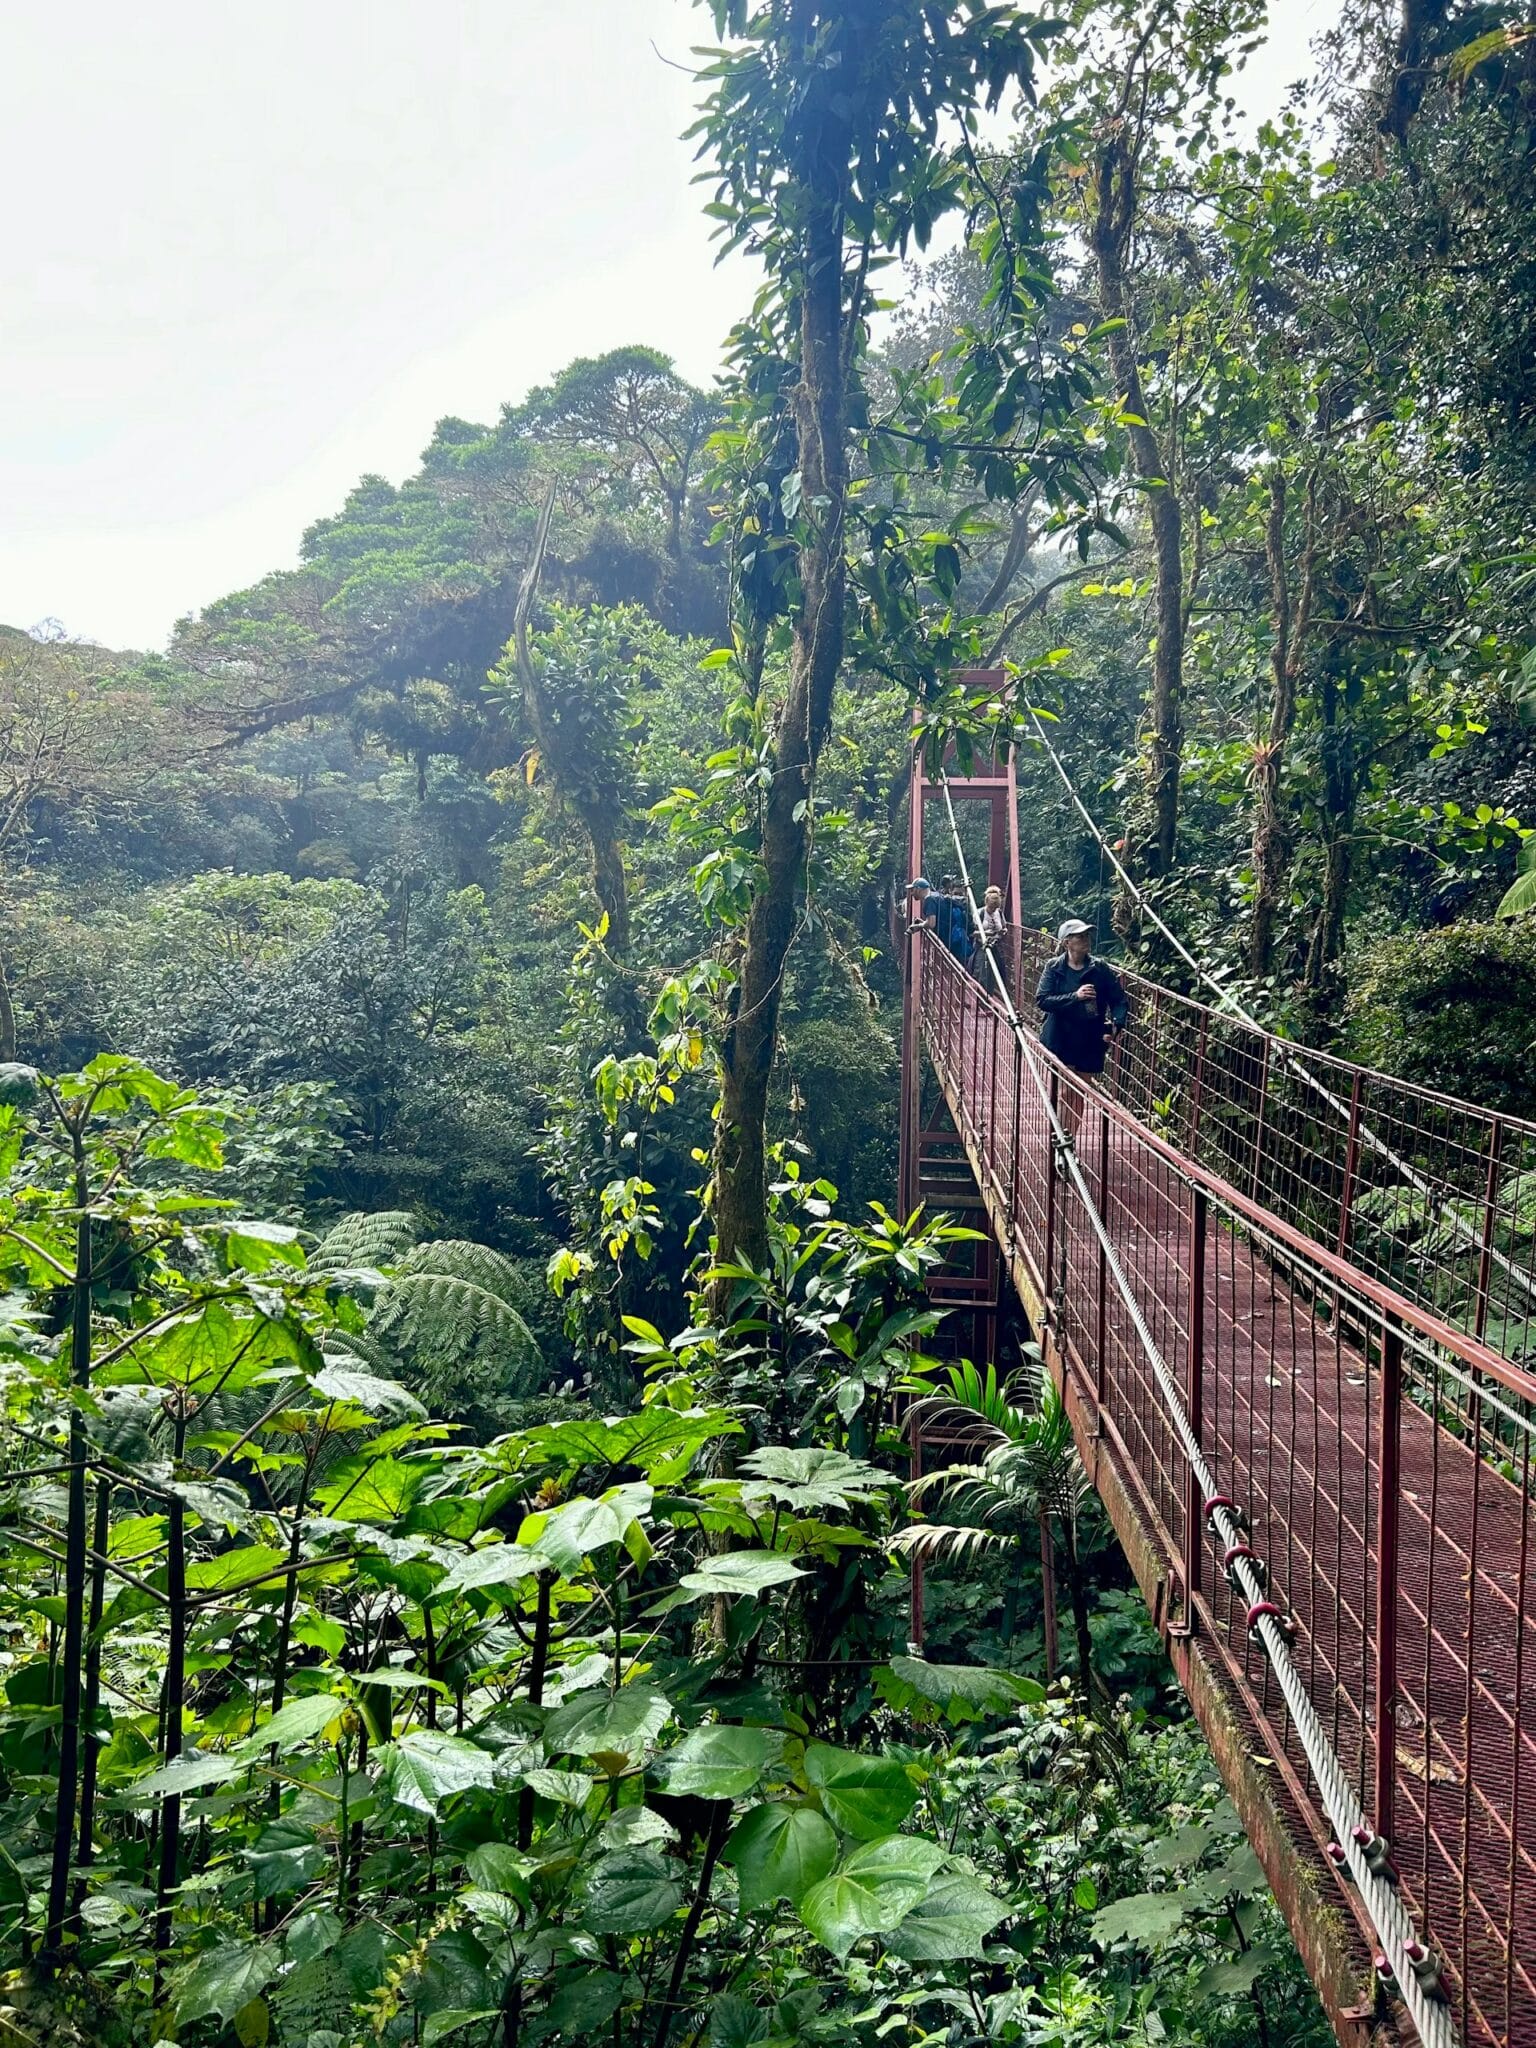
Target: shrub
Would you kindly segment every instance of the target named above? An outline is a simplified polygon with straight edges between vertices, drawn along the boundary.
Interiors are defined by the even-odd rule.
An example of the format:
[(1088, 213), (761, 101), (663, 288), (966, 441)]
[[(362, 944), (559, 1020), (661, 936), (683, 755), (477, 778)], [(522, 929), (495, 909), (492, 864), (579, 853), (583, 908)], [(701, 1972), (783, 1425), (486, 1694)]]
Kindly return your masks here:
[(1536, 1038), (1536, 917), (1509, 923), (1466, 923), (1381, 941), (1363, 951), (1352, 974), (1346, 1016), (1348, 1054), (1394, 1074), (1501, 1110), (1524, 1114), (1536, 1113), (1536, 1070), (1530, 1057)]

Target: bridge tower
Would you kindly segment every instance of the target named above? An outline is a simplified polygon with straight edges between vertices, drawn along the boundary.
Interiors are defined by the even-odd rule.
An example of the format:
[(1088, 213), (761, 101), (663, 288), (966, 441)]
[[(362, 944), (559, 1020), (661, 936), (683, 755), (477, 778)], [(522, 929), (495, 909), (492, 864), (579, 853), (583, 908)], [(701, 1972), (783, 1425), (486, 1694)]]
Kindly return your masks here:
[[(956, 1258), (930, 1276), (929, 1293), (935, 1303), (952, 1311), (939, 1337), (980, 1364), (996, 1361), (1003, 1260), (988, 1228), (982, 1196), (942, 1091), (924, 1055), (919, 1024), (923, 949), (907, 924), (904, 902), (897, 920), (896, 940), (904, 955), (903, 1055), (900, 1124), (900, 1208), (905, 1216), (922, 1203), (929, 1211), (942, 1210), (981, 1233), (979, 1242), (958, 1246)], [(944, 764), (978, 901), (986, 886), (1001, 887), (1008, 926), (1020, 924), (1020, 882), (1014, 761), (973, 760), (968, 774), (955, 769), (953, 748)], [(909, 795), (907, 877), (925, 875), (936, 884), (956, 867), (953, 842), (940, 786), (928, 777), (920, 749), (914, 756)], [(978, 690), (1005, 688), (1005, 670), (962, 671), (959, 681)], [(1012, 948), (1012, 974), (1018, 976), (1018, 947)]]

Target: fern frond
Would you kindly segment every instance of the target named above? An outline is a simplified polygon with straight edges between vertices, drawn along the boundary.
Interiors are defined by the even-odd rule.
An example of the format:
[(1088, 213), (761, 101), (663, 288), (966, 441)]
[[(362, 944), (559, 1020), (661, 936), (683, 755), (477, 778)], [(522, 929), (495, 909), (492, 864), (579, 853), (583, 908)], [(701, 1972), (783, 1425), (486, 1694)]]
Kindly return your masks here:
[(528, 1391), (542, 1359), (537, 1342), (512, 1300), (520, 1276), (512, 1262), (491, 1248), (464, 1241), (444, 1240), (415, 1246), (401, 1257), (390, 1283), (378, 1301), (369, 1325), (371, 1335), (389, 1344), (414, 1366), (424, 1396), (461, 1394), (464, 1381), (472, 1377), (505, 1393)]
[(898, 1555), (934, 1562), (944, 1559), (963, 1559), (973, 1554), (1006, 1546), (1014, 1540), (1003, 1531), (982, 1527), (927, 1523), (915, 1523), (895, 1533), (889, 1540), (889, 1549)]
[(309, 1271), (328, 1272), (353, 1267), (375, 1267), (395, 1263), (420, 1235), (412, 1213), (404, 1211), (352, 1212), (340, 1218), (321, 1240), (308, 1260)]

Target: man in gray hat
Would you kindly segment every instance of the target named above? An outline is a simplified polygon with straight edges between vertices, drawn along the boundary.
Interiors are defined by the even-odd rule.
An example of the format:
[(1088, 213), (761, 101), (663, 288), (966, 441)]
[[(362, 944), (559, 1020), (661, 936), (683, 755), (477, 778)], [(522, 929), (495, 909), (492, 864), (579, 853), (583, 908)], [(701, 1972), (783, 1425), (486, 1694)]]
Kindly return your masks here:
[[(1090, 1081), (1104, 1070), (1107, 1047), (1127, 1023), (1128, 1001), (1121, 978), (1105, 963), (1094, 958), (1091, 951), (1092, 928), (1081, 919), (1064, 920), (1057, 933), (1058, 949), (1041, 974), (1035, 1000), (1043, 1014), (1042, 1043), (1063, 1065)], [(1063, 1122), (1069, 1131), (1075, 1131), (1082, 1106), (1082, 1090), (1069, 1087), (1063, 1105)]]

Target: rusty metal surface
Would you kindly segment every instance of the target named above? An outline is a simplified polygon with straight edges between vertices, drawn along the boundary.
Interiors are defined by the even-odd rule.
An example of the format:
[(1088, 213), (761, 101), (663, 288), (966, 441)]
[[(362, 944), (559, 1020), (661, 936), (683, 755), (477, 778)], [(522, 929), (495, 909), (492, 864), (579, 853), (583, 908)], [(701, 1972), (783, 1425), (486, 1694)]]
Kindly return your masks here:
[[(1355, 1260), (1361, 1204), (1349, 1197), (1331, 1223), (1268, 1205), (1283, 1176), (1269, 1163), (1279, 1147), (1294, 1184), (1318, 1187), (1277, 1084), (1282, 1063), (1265, 1055), (1243, 1126), (1225, 1114), (1234, 1098), (1211, 1055), (1219, 1019), (1207, 1018), (1202, 1072), (1181, 1064), (1184, 1114), (1155, 1097), (1158, 1130), (1136, 1113), (1138, 1086), (1172, 1072), (1177, 1031), (1165, 1006), (1146, 1018), (1110, 1098), (1054, 1069), (1052, 1082), (1111, 1236), (1164, 1358), (1179, 1362), (1218, 1484), (1245, 1508), (1276, 1599), (1298, 1622), (1296, 1653), (1309, 1693), (1368, 1813), (1390, 1833), (1407, 1903), (1438, 1953), (1469, 2044), (1536, 2045), (1536, 1746), (1522, 1694), (1536, 1662), (1536, 1601), (1529, 1584), (1531, 1439), (1519, 1401), (1529, 1377), (1478, 1340), (1478, 1304), (1415, 1300), (1400, 1271), (1386, 1279)], [(1338, 1942), (1317, 1959), (1306, 1947), (1320, 1823), (1308, 1796), (1306, 1767), (1221, 1568), (1192, 1519), (1184, 1461), (1118, 1295), (1105, 1289), (1102, 1256), (1052, 1163), (1047, 1118), (1004, 1013), (942, 948), (921, 940), (913, 1010), (1008, 1266), (1026, 1286), (1067, 1383), (1075, 1422), (1119, 1492), (1131, 1562), (1168, 1621), (1177, 1666), (1205, 1720), (1217, 1695), (1249, 1722), (1277, 1783), (1274, 1803), (1304, 1847), (1289, 1873), (1273, 1841), (1266, 1864), (1341, 2029), (1353, 2007)], [(1348, 1114), (1340, 1131), (1338, 1191), (1367, 1181), (1363, 1147), (1350, 1167)], [(1182, 1151), (1193, 1130), (1223, 1133), (1215, 1162)], [(1479, 1160), (1480, 1193), (1500, 1186), (1492, 1142)], [(1473, 1289), (1493, 1264), (1472, 1248)], [(1222, 1769), (1254, 1776), (1230, 1745)], [(1203, 1038), (1198, 1021), (1184, 1034), (1193, 1060)], [(1346, 1110), (1370, 1098), (1348, 1079)]]

